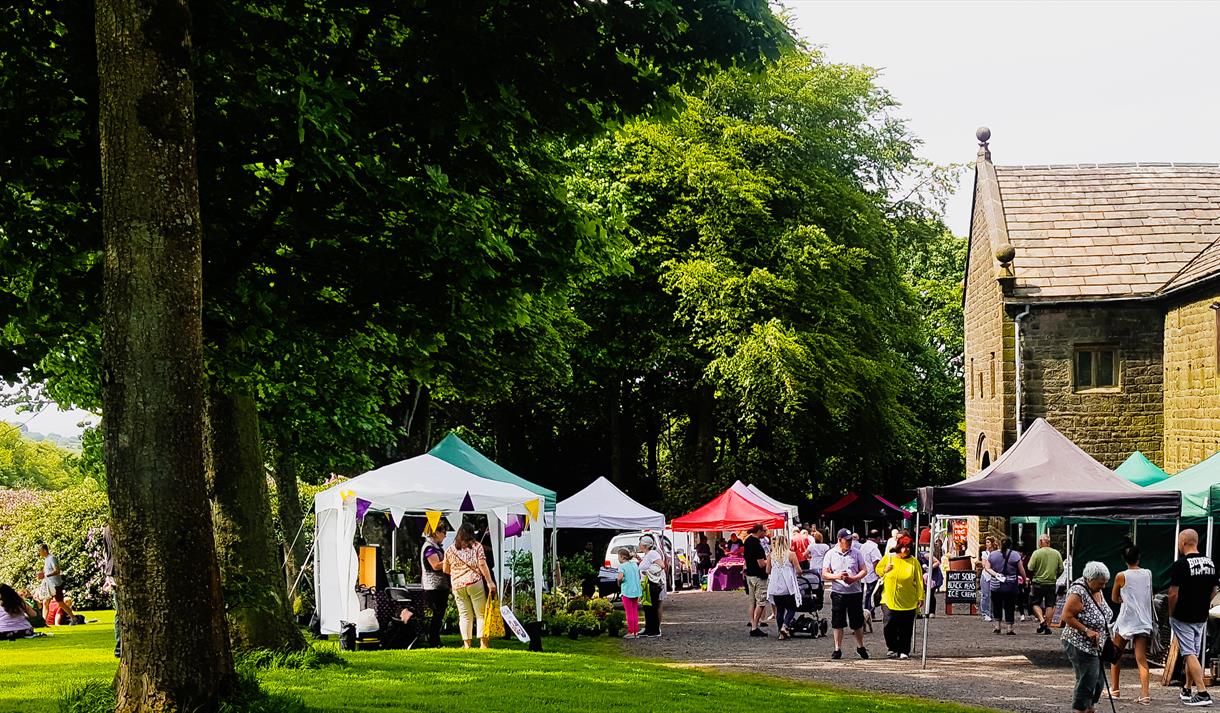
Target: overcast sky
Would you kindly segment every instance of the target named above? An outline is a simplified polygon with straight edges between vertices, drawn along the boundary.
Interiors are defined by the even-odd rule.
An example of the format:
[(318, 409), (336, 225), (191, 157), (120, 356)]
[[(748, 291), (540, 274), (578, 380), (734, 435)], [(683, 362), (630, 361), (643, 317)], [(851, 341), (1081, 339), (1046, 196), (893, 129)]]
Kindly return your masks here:
[[(976, 152), (975, 129), (982, 124), (990, 128), (993, 161), (998, 164), (1028, 164), (1149, 161), (1220, 162), (1220, 134), (1214, 129), (1220, 116), (1220, 85), (1215, 78), (1220, 65), (1220, 3), (1156, 2), (819, 2), (790, 0), (787, 4), (802, 37), (821, 46), (832, 61), (873, 66), (883, 71), (879, 82), (903, 104), (899, 112), (925, 144), (924, 156), (938, 163), (972, 162)], [(970, 173), (966, 174), (946, 217), (951, 228), (964, 235), (968, 227)]]
[[(924, 156), (938, 163), (972, 162), (976, 151), (975, 129), (982, 124), (991, 128), (993, 161), (1004, 164), (1154, 161), (1220, 162), (1220, 83), (1215, 80), (1220, 64), (1220, 3), (1186, 2), (865, 2), (821, 2), (790, 0), (787, 5), (803, 38), (823, 46), (830, 60), (872, 66), (882, 70), (880, 81), (902, 104), (899, 112), (925, 144)], [(34, 417), (0, 407), (0, 420), (27, 422), (30, 430), (68, 435), (80, 432), (76, 424), (89, 414), (49, 409)], [(969, 190), (960, 190), (948, 207), (947, 222), (957, 233), (965, 234), (970, 203)], [(963, 185), (969, 186), (970, 174), (963, 174)]]

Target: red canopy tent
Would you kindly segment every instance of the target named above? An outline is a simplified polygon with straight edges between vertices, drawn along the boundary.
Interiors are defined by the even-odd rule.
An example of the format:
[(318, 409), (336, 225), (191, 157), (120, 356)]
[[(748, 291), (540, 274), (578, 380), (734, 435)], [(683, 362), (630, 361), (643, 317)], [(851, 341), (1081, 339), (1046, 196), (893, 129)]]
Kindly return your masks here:
[(671, 521), (670, 526), (674, 532), (723, 531), (745, 529), (760, 523), (771, 529), (783, 529), (785, 525), (785, 516), (760, 507), (730, 488), (703, 506)]

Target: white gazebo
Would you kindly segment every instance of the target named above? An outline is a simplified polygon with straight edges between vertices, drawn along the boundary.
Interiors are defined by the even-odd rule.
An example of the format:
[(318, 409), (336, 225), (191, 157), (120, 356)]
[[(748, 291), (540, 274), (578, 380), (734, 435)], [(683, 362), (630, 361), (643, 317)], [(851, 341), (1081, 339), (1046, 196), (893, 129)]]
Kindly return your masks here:
[(547, 526), (559, 528), (578, 528), (630, 530), (661, 529), (665, 527), (666, 520), (664, 515), (648, 508), (628, 496), (605, 477), (600, 477), (574, 495), (557, 503), (554, 515), (547, 514)]
[(774, 500), (761, 491), (751, 485), (747, 485), (738, 480), (729, 488), (748, 501), (768, 511), (783, 516), (789, 525), (797, 518), (797, 508)]
[(789, 514), (789, 518), (792, 524), (796, 524), (800, 521), (799, 510), (797, 506), (787, 504), (773, 498), (752, 484), (745, 486), (756, 495), (775, 507), (785, 511)]
[[(482, 478), (431, 455), (422, 455), (376, 469), (338, 484), (315, 495), (315, 593), (322, 634), (340, 633), (340, 621), (354, 622), (359, 606), (355, 590), (358, 574), (358, 562), (354, 546), (357, 500), (369, 501), (369, 510), (388, 511), (397, 524), (406, 515), (419, 515), (429, 511), (438, 511), (447, 515), (471, 513), (485, 515), (495, 540), (495, 552), (502, 552), (504, 522), (510, 514), (531, 515), (527, 503), (534, 507), (534, 514), (541, 516), (543, 505), (539, 495), (517, 485)], [(541, 620), (543, 522), (530, 522), (526, 534), (532, 554), (536, 613)], [(496, 581), (503, 581), (503, 557), (496, 556)]]

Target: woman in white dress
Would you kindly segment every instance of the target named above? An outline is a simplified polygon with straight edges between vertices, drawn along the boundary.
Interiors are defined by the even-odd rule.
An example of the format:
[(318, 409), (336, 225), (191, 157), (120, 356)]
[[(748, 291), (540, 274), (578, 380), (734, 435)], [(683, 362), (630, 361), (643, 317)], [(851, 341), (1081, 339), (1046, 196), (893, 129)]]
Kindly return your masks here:
[(775, 611), (777, 624), (779, 628), (778, 637), (783, 640), (791, 637), (791, 625), (802, 598), (796, 577), (800, 565), (795, 553), (791, 551), (787, 535), (779, 532), (774, 539), (771, 550), (767, 558), (766, 569), (768, 573), (767, 588), (767, 596)]
[[(1139, 566), (1140, 551), (1132, 544), (1124, 552), (1127, 569), (1119, 572), (1115, 578), (1111, 598), (1122, 606), (1113, 627), (1113, 643), (1121, 651), (1129, 640), (1133, 644), (1141, 684), (1141, 693), (1134, 703), (1146, 705), (1150, 704), (1148, 663), (1147, 658), (1150, 637), (1157, 634), (1153, 623), (1152, 598), (1152, 572)], [(1113, 697), (1119, 697), (1120, 664), (1113, 664), (1111, 670)]]

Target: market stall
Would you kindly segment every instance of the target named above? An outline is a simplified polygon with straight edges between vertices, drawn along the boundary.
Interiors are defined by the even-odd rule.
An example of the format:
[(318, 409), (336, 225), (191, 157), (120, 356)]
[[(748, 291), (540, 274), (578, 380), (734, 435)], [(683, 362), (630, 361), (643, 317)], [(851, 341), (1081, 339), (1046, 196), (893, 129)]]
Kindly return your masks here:
[[(671, 523), (671, 529), (676, 532), (722, 532), (748, 529), (757, 524), (762, 524), (770, 529), (785, 529), (787, 522), (787, 512), (778, 512), (759, 505), (755, 500), (730, 487), (707, 504), (685, 515), (674, 519)], [(739, 588), (744, 585), (744, 560), (739, 557), (722, 557), (708, 576), (709, 589), (728, 588)]]
[[(1108, 517), (1124, 519), (1176, 519), (1181, 511), (1183, 496), (1176, 490), (1156, 491), (1133, 484), (1092, 458), (1040, 417), (990, 466), (977, 475), (956, 484), (940, 487), (924, 487), (917, 490), (920, 510), (934, 515), (932, 531), (939, 534), (938, 522), (949, 516), (983, 515), (1006, 516), (1055, 516)], [(925, 666), (929, 620), (925, 619), (923, 655)]]
[[(528, 520), (527, 535), (536, 563), (541, 563), (543, 544), (542, 503), (538, 495), (515, 484), (490, 480), (468, 472), (434, 456), (425, 454), (376, 469), (328, 488), (315, 496), (315, 540), (313, 557), (315, 570), (315, 596), (323, 634), (340, 633), (340, 621), (354, 622), (360, 607), (355, 588), (358, 577), (358, 558), (353, 545), (359, 520), (370, 512), (387, 512), (396, 524), (401, 524), (405, 516), (411, 515), (459, 520), (466, 513), (486, 515), (498, 551), (502, 551), (503, 522), (511, 515), (522, 515)], [(542, 567), (536, 565), (534, 574), (537, 612), (541, 618)], [(502, 561), (496, 560), (497, 581), (502, 581)]]

